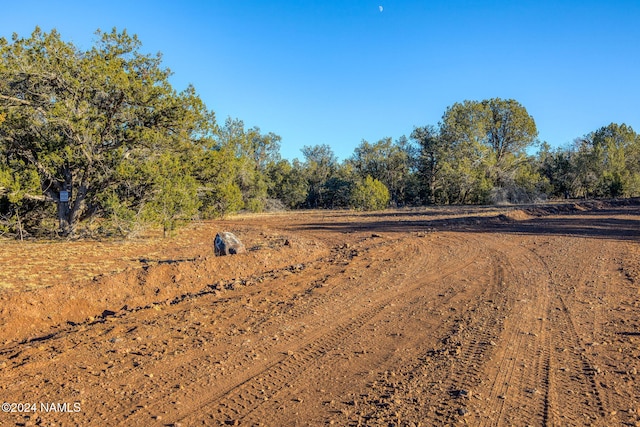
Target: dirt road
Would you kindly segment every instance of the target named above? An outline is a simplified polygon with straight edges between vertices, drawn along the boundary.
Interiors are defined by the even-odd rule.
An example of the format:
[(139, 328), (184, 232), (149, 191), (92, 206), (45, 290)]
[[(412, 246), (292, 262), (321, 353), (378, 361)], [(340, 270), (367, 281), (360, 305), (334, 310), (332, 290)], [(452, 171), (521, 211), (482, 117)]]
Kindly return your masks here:
[[(121, 272), (27, 292), (5, 291), (0, 298), (0, 401), (17, 403), (12, 409), (31, 412), (0, 413), (0, 425), (158, 425), (243, 425), (430, 426), (434, 425), (521, 426), (640, 425), (640, 293), (640, 205), (629, 203), (569, 205), (522, 210), (469, 208), (405, 210), (371, 214), (309, 212), (243, 217), (201, 225), (193, 242)], [(250, 249), (247, 254), (214, 258), (210, 244), (216, 230), (235, 231)]]

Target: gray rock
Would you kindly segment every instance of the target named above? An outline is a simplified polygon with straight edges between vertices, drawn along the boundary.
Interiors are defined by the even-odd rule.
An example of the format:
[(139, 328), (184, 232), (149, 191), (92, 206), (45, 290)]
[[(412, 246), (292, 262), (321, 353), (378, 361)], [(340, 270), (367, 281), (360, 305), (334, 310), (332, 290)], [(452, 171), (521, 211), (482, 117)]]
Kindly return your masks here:
[(236, 254), (242, 253), (246, 252), (246, 248), (242, 243), (233, 233), (227, 232), (221, 232), (216, 235), (214, 242), (214, 252), (215, 256), (220, 256)]

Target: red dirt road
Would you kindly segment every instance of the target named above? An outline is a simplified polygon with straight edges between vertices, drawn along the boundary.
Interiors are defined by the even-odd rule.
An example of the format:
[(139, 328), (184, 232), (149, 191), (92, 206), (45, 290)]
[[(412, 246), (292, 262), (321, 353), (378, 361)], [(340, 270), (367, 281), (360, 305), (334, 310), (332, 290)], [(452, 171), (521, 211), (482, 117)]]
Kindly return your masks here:
[[(176, 247), (121, 272), (32, 291), (6, 291), (0, 294), (0, 401), (17, 404), (7, 409), (23, 410), (28, 402), (30, 413), (1, 412), (0, 425), (185, 426), (199, 425), (474, 426), (593, 426), (640, 425), (640, 206), (636, 203), (593, 203), (517, 210), (472, 208), (391, 211), (373, 214), (306, 212), (244, 217), (202, 225), (188, 245)], [(217, 230), (232, 231), (250, 248), (247, 254), (215, 258), (211, 248), (212, 237)]]

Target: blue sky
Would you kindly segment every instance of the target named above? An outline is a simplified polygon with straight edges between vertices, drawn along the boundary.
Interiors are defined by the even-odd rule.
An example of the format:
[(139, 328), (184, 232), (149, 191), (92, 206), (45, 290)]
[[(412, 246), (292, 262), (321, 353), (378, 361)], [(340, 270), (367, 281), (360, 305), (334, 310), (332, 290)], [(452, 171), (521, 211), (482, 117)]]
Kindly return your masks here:
[(46, 31), (56, 28), (64, 39), (86, 49), (93, 43), (95, 30), (125, 29), (139, 35), (145, 53), (163, 53), (163, 64), (174, 72), (172, 82), (179, 91), (191, 83), (221, 124), (229, 116), (242, 119), (248, 127), (259, 126), (263, 132), (274, 132), (282, 137), (281, 152), (284, 158), (300, 158), (303, 145), (329, 144), (340, 159), (348, 158), (363, 139), (373, 142), (385, 137), (409, 135), (415, 125), (437, 124), (446, 108), (456, 102), (497, 97), (518, 100), (536, 120), (540, 139), (558, 147), (611, 122), (624, 123), (640, 130), (640, 1), (562, 1), (368, 0), (318, 1), (268, 0), (154, 1), (44, 1), (25, 0), (3, 3), (0, 19), (0, 35), (9, 38), (14, 32), (27, 37), (37, 24)]

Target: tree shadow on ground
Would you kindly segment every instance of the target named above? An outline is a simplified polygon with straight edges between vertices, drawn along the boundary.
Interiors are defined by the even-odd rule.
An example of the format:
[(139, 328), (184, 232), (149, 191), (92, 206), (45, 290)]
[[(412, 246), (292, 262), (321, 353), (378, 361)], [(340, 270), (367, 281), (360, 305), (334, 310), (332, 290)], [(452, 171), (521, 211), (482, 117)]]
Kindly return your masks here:
[(515, 220), (504, 214), (493, 216), (468, 216), (455, 218), (433, 219), (413, 219), (404, 215), (395, 220), (380, 214), (380, 220), (355, 222), (345, 221), (329, 223), (323, 222), (301, 224), (294, 229), (310, 231), (330, 231), (347, 233), (360, 232), (372, 232), (379, 233), (448, 231), (482, 233), (509, 233), (523, 235), (542, 235), (571, 236), (629, 241), (640, 241), (640, 206), (624, 206), (615, 208), (536, 217), (520, 220)]

